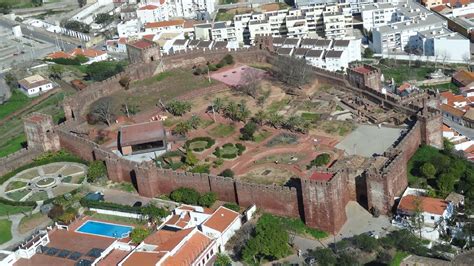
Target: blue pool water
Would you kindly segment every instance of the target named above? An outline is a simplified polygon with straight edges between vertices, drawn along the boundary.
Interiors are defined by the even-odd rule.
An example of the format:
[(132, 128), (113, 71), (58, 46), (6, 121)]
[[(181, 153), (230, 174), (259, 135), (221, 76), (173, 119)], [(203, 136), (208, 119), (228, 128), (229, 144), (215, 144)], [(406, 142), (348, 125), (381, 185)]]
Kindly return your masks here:
[(117, 238), (122, 238), (127, 236), (132, 231), (133, 227), (115, 224), (101, 222), (89, 220), (76, 230), (78, 232), (97, 235), (108, 237)]

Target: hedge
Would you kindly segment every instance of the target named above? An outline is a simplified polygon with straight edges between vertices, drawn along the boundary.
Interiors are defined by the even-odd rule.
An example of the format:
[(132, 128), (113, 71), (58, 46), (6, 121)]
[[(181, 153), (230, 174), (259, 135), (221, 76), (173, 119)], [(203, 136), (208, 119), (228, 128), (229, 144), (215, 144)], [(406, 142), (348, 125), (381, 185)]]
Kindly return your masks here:
[(52, 203), (56, 200), (64, 197), (65, 194), (69, 194), (74, 195), (78, 193), (79, 191), (80, 193), (81, 188), (79, 188), (81, 187), (77, 188), (67, 193), (65, 193), (61, 195), (55, 196), (57, 197), (50, 198), (44, 201), (43, 200), (43, 204), (47, 204)]
[(108, 210), (126, 212), (131, 213), (142, 214), (143, 212), (142, 207), (136, 207), (108, 202), (98, 201), (89, 200), (83, 197), (80, 201), (81, 205), (85, 207), (91, 208), (104, 209)]
[(209, 137), (197, 137), (195, 138), (194, 138), (185, 142), (185, 146), (186, 148), (190, 146), (191, 143), (199, 141), (206, 141), (207, 143), (205, 148), (196, 148), (192, 150), (196, 152), (201, 152), (212, 147), (215, 143), (215, 140)]
[(4, 198), (0, 198), (0, 203), (2, 203), (6, 205), (17, 206), (24, 206), (36, 208), (37, 204), (35, 201), (25, 201), (21, 202), (17, 201), (11, 201)]
[(246, 150), (246, 147), (243, 145), (239, 143), (236, 143), (235, 146), (238, 150), (238, 154), (239, 156), (243, 154), (242, 153)]
[(4, 183), (9, 179), (22, 171), (26, 170), (30, 168), (56, 162), (74, 162), (88, 165), (88, 162), (67, 152), (63, 151), (60, 151), (56, 153), (46, 153), (36, 159), (31, 163), (22, 166), (6, 174), (0, 178), (0, 185)]

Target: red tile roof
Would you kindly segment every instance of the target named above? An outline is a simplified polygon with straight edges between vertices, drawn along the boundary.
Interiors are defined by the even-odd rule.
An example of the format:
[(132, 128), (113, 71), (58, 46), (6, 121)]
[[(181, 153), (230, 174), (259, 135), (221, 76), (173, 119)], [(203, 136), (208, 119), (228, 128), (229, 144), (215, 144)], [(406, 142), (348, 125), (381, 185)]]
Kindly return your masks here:
[(51, 59), (66, 58), (70, 58), (73, 57), (69, 54), (65, 52), (61, 51), (57, 51), (57, 52), (52, 53), (46, 56), (46, 58)]
[(183, 19), (175, 19), (177, 20), (172, 20), (157, 22), (150, 22), (146, 23), (144, 27), (147, 28), (156, 28), (174, 26), (183, 26), (185, 22)]
[(441, 110), (450, 114), (457, 117), (462, 117), (464, 115), (464, 111), (456, 108), (452, 106), (446, 104), (442, 104), (441, 106)]
[(438, 13), (443, 11), (443, 10), (447, 8), (445, 5), (439, 5), (437, 6), (431, 7), (431, 11), (432, 10)]
[(187, 240), (173, 256), (169, 256), (162, 264), (164, 266), (184, 266), (191, 265), (206, 249), (211, 244), (212, 240), (208, 237), (203, 234), (199, 231), (196, 230), (194, 234)]
[(218, 231), (222, 233), (239, 217), (239, 213), (221, 206), (202, 224), (204, 225)]
[(366, 74), (370, 72), (371, 70), (363, 66), (360, 66), (353, 69), (353, 70), (358, 73), (362, 74)]
[(311, 175), (310, 179), (312, 180), (319, 181), (328, 181), (334, 176), (332, 175), (334, 174), (330, 173), (315, 172)]
[(142, 49), (148, 48), (154, 46), (156, 43), (147, 39), (141, 39), (131, 43), (130, 44), (130, 45), (137, 48)]
[(165, 138), (165, 131), (163, 126), (161, 122), (157, 121), (149, 122), (125, 126), (120, 129), (121, 134), (120, 139), (120, 144), (123, 146), (127, 146), (145, 143), (153, 141), (162, 140)]
[(440, 215), (445, 211), (449, 203), (442, 199), (428, 197), (411, 195), (406, 195), (408, 196), (403, 197), (400, 202), (398, 208), (404, 211), (412, 212), (416, 210), (417, 206), (417, 201), (419, 202), (419, 206), (420, 210), (429, 213)]
[(158, 8), (158, 6), (154, 5), (146, 5), (141, 7), (137, 10), (153, 10)]
[(106, 52), (94, 49), (86, 48), (87, 49), (81, 48), (76, 48), (69, 53), (73, 56), (82, 55), (86, 57), (92, 58), (106, 54)]
[(122, 265), (124, 266), (128, 266), (149, 265), (156, 265), (160, 259), (164, 257), (166, 254), (166, 252), (160, 252), (150, 251), (152, 252), (146, 251), (148, 252), (142, 251), (138, 251), (134, 252), (124, 261)]

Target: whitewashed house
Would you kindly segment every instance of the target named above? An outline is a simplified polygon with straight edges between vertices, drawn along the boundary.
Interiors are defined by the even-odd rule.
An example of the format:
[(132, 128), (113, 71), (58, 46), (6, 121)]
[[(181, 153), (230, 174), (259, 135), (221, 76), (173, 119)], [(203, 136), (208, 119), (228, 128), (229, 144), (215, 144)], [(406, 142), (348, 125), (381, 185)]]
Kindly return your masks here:
[(34, 76), (27, 77), (23, 79), (18, 81), (18, 85), (22, 92), (24, 92), (27, 96), (32, 97), (48, 91), (52, 89), (53, 89), (53, 83), (50, 81), (39, 75), (32, 75)]

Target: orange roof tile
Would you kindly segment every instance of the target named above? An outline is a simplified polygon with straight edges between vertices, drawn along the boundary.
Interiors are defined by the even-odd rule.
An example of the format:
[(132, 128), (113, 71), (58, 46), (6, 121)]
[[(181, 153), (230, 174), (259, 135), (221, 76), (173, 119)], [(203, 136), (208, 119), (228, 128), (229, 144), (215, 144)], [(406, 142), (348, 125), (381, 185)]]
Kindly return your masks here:
[(118, 263), (124, 259), (130, 252), (131, 251), (127, 251), (116, 249), (114, 249), (105, 257), (99, 261), (97, 265), (100, 266), (118, 265)]
[(185, 22), (183, 19), (175, 19), (177, 20), (172, 20), (157, 22), (150, 22), (146, 23), (144, 27), (147, 28), (156, 28), (174, 26), (179, 26), (179, 25), (183, 26)]
[(61, 51), (57, 51), (57, 52), (52, 53), (48, 55), (47, 56), (48, 59), (52, 59), (65, 58), (69, 58), (73, 57), (69, 54), (65, 52)]
[(449, 105), (453, 105), (456, 102), (464, 102), (468, 99), (462, 95), (458, 95), (454, 94), (450, 91), (447, 91), (440, 93), (440, 96), (445, 99), (446, 99)]
[(148, 236), (144, 241), (145, 243), (158, 246), (167, 241), (174, 236), (177, 232), (178, 231), (174, 231), (162, 229)]
[(441, 106), (441, 110), (450, 114), (454, 116), (461, 117), (464, 115), (464, 111), (456, 108), (452, 106), (446, 104), (442, 104)]
[(453, 78), (461, 84), (465, 86), (474, 81), (474, 73), (469, 71), (463, 70), (457, 71), (459, 72), (454, 73)]
[(144, 39), (148, 40), (153, 41), (153, 40), (155, 36), (155, 34), (146, 34), (148, 35), (144, 35), (143, 38)]
[(239, 217), (239, 213), (221, 206), (215, 211), (213, 215), (212, 215), (205, 221), (203, 225), (204, 225), (211, 228), (216, 230), (222, 233), (223, 232)]
[(191, 218), (189, 214), (190, 213), (186, 213), (182, 219), (179, 215), (175, 215), (169, 219), (166, 223), (168, 225), (177, 226), (183, 228), (188, 224)]
[(416, 201), (419, 200), (419, 207), (422, 211), (435, 214), (442, 215), (449, 203), (442, 199), (427, 197), (411, 195), (406, 195), (408, 196), (403, 197), (400, 202), (398, 208), (405, 211), (415, 211), (417, 207)]
[(432, 10), (438, 13), (442, 11), (446, 8), (448, 8), (444, 5), (439, 5), (437, 6), (431, 7), (431, 11)]
[(138, 252), (134, 252), (124, 261), (122, 265), (124, 266), (151, 265), (156, 265), (156, 263), (167, 253), (165, 252), (152, 252), (136, 251)]
[[(171, 235), (169, 234), (170, 230), (163, 230), (165, 229), (160, 230), (156, 233), (154, 234), (159, 234), (153, 238), (156, 241), (161, 241), (160, 236), (163, 236), (167, 237), (166, 241), (158, 242), (158, 247), (155, 251), (169, 251), (176, 247), (184, 238), (192, 232), (194, 228), (190, 228), (188, 229), (180, 230)], [(146, 240), (145, 238), (145, 243), (154, 244), (146, 241), (150, 241), (148, 237)], [(169, 232), (165, 232), (166, 234), (167, 235), (163, 235), (163, 232), (161, 234), (160, 231), (167, 231)]]
[(191, 265), (202, 253), (211, 243), (211, 239), (203, 234), (199, 231), (195, 231), (195, 232), (184, 244), (174, 255), (169, 257), (163, 262), (162, 266), (184, 266)]
[(143, 49), (151, 47), (157, 43), (154, 43), (154, 42), (147, 39), (141, 39), (136, 41), (128, 44), (132, 45), (131, 46), (141, 49)]
[(94, 49), (86, 48), (87, 49), (80, 48), (76, 48), (69, 53), (73, 56), (82, 55), (91, 58), (95, 57), (100, 56), (106, 53), (106, 52)]
[(149, 4), (151, 5), (146, 5), (139, 8), (138, 10), (153, 10), (158, 8), (158, 6), (154, 5)]

